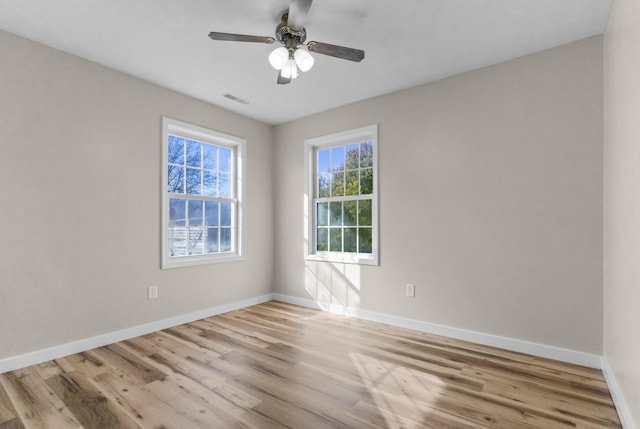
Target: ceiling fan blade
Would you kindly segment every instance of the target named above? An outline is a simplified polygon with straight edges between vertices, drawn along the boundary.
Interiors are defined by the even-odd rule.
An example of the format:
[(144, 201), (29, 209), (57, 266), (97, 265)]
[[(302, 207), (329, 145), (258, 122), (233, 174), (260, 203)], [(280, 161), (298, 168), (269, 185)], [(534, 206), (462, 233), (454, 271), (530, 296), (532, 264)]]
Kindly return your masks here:
[(288, 15), (288, 26), (293, 29), (299, 31), (303, 29), (306, 22), (307, 15), (310, 8), (313, 0), (291, 0)]
[(363, 50), (339, 46), (320, 42), (311, 41), (307, 45), (308, 50), (316, 53), (335, 57), (356, 62), (359, 62), (363, 60), (365, 56), (365, 52)]
[(216, 32), (210, 32), (209, 36), (212, 40), (229, 41), (251, 42), (264, 43), (271, 44), (276, 40), (272, 37), (257, 36), (237, 34)]
[(282, 76), (282, 71), (279, 71), (277, 81), (277, 83), (282, 85), (290, 83), (292, 79), (290, 78), (286, 78)]

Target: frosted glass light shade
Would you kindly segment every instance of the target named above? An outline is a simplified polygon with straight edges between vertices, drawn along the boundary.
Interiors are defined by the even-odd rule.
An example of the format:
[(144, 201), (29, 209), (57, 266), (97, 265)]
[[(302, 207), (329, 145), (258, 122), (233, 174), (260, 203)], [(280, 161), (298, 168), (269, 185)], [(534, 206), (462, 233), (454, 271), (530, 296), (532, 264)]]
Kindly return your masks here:
[(288, 59), (284, 67), (282, 69), (282, 77), (286, 78), (287, 79), (296, 79), (298, 76), (298, 71), (296, 63), (293, 59)]
[(269, 56), (269, 61), (272, 67), (273, 67), (277, 70), (282, 70), (286, 64), (289, 58), (289, 54), (287, 49), (282, 46), (273, 50)]
[(297, 49), (294, 53), (294, 58), (297, 65), (303, 73), (311, 69), (314, 63), (314, 59), (313, 56), (303, 49)]

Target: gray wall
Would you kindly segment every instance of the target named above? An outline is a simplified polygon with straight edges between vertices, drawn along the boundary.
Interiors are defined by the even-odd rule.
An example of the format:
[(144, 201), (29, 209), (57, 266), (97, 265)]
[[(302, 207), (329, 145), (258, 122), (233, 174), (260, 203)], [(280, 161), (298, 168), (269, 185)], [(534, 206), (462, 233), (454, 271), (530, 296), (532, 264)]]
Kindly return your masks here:
[[(595, 354), (602, 353), (602, 37), (598, 36), (412, 89), (351, 105), (275, 127), (276, 291), (283, 294), (530, 341)], [(379, 123), (380, 233), (380, 267), (371, 267), (305, 262), (303, 258), (303, 139), (367, 125)], [(415, 299), (404, 297), (404, 284), (410, 282), (417, 286)]]
[[(0, 359), (211, 307), (271, 292), (273, 271), (272, 136), (271, 127), (75, 57), (0, 31), (0, 276)], [(247, 261), (164, 271), (160, 270), (160, 189), (161, 119), (163, 115), (246, 138), (248, 162), (247, 235)], [(146, 288), (153, 283), (159, 285), (159, 300), (146, 301)]]
[(604, 210), (604, 356), (613, 373), (623, 400), (627, 403), (636, 427), (640, 428), (640, 163), (640, 58), (639, 54), (640, 38), (640, 10), (636, 0), (615, 0), (613, 4), (605, 40), (605, 72), (604, 87), (605, 91)]

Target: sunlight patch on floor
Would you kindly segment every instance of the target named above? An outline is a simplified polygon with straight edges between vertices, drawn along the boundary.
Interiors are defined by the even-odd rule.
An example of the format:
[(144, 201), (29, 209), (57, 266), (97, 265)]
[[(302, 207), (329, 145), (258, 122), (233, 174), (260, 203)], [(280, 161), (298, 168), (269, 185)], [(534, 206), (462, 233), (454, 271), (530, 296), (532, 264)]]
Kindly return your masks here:
[(368, 390), (378, 410), (384, 419), (389, 429), (406, 429), (422, 427), (430, 411), (431, 406), (437, 402), (445, 387), (445, 383), (437, 376), (422, 373), (408, 368), (359, 353), (349, 353), (354, 365)]

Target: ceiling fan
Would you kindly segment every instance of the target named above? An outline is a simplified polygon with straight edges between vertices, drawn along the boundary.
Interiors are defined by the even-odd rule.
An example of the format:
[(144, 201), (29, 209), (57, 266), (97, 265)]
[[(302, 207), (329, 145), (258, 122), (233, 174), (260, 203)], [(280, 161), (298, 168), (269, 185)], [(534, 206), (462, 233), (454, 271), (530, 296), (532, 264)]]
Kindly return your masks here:
[(314, 63), (314, 59), (309, 52), (321, 54), (356, 62), (361, 62), (365, 54), (363, 50), (312, 41), (305, 44), (306, 36), (305, 21), (313, 0), (291, 0), (289, 10), (282, 15), (280, 23), (276, 26), (275, 37), (268, 37), (216, 32), (210, 32), (209, 37), (214, 40), (227, 41), (253, 42), (271, 44), (277, 41), (282, 45), (274, 50), (269, 56), (269, 62), (278, 72), (277, 84), (287, 84), (299, 76), (298, 70), (305, 72), (311, 69)]

